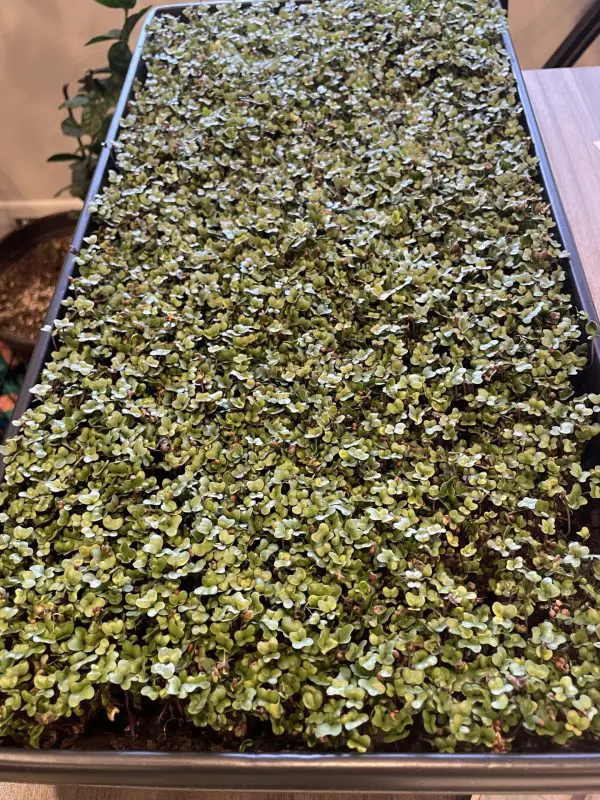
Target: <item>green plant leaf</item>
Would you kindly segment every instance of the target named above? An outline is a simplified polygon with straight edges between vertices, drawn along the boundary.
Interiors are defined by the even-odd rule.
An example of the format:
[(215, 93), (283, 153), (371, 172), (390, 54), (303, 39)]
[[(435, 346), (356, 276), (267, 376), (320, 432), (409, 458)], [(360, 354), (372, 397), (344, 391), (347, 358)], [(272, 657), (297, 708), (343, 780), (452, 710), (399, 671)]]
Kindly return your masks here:
[(97, 43), (113, 40), (120, 40), (122, 33), (121, 29), (112, 29), (104, 34), (95, 36), (85, 43), (85, 46), (88, 46)]
[(79, 94), (74, 97), (64, 102), (59, 108), (61, 109), (65, 108), (69, 108), (73, 109), (82, 107), (88, 104), (90, 101), (88, 96), (84, 94)]
[(103, 517), (103, 525), (109, 530), (114, 531), (119, 530), (123, 523), (123, 519), (120, 517), (115, 518), (110, 516)]
[(62, 187), (54, 193), (53, 197), (56, 198), (60, 197), (67, 192), (71, 192), (72, 188), (71, 184)]
[(82, 134), (82, 130), (79, 124), (74, 120), (69, 117), (62, 121), (61, 125), (61, 129), (64, 135), (79, 138)]
[(73, 163), (71, 168), (72, 178), (72, 184), (70, 188), (72, 196), (85, 200), (91, 178), (93, 174), (94, 166), (89, 157)]
[(81, 126), (83, 133), (93, 138), (97, 137), (102, 129), (106, 110), (106, 104), (97, 102), (90, 104), (84, 108), (81, 117)]
[(329, 736), (337, 736), (341, 733), (342, 729), (342, 723), (337, 721), (330, 722), (328, 721), (320, 723), (315, 729), (315, 736), (318, 738)]
[(131, 51), (127, 44), (120, 41), (111, 46), (108, 54), (109, 64), (113, 71), (121, 75), (125, 75), (128, 69), (131, 59)]
[(147, 6), (134, 14), (130, 15), (124, 25), (121, 34), (121, 39), (126, 43), (128, 42), (131, 34), (138, 22), (153, 6)]
[(134, 8), (136, 4), (137, 0), (94, 0), (98, 3), (106, 7), (112, 8), (116, 8), (125, 9), (129, 10)]
[(77, 154), (69, 153), (58, 153), (51, 156), (47, 159), (47, 163), (62, 162), (79, 161), (83, 159), (83, 156)]

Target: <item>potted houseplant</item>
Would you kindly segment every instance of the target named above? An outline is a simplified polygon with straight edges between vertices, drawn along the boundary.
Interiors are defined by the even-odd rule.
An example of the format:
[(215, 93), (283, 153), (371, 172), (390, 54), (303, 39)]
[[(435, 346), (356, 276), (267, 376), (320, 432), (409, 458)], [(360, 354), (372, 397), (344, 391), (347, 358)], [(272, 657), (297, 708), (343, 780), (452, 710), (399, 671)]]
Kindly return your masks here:
[(35, 346), (55, 284), (68, 250), (75, 223), (72, 214), (60, 213), (39, 218), (29, 222), (6, 235), (0, 242), (0, 269), (2, 273), (2, 290), (0, 294), (0, 340), (5, 342), (19, 358), (27, 360)]
[[(32, 353), (59, 273), (68, 250), (75, 223), (75, 214), (63, 213), (36, 219), (6, 236), (0, 243), (0, 267), (3, 271), (2, 292), (0, 296), (0, 340), (4, 341), (18, 354), (26, 358)], [(69, 192), (73, 197), (84, 199), (121, 89), (131, 56), (129, 44), (132, 32), (148, 7), (136, 10), (136, 0), (94, 0), (101, 5), (122, 10), (124, 15), (121, 26), (91, 39), (86, 45), (110, 42), (107, 66), (88, 70), (80, 81), (76, 94), (71, 97), (68, 85), (63, 86), (63, 102), (60, 108), (65, 110), (67, 115), (62, 124), (62, 132), (76, 142), (75, 152), (56, 153), (47, 160), (54, 163), (69, 162), (71, 169), (71, 183), (57, 193)]]
[[(145, 783), (144, 768), (163, 763), (162, 782), (180, 786), (192, 774), (226, 789), (229, 769), (242, 773), (252, 759), (213, 751), (259, 751), (261, 788), (272, 770), (308, 771), (384, 776), (387, 763), (461, 775), (472, 790), (467, 768), (528, 770), (527, 752), (569, 752), (598, 743), (600, 597), (597, 543), (586, 512), (600, 496), (600, 469), (583, 461), (585, 446), (598, 432), (599, 395), (575, 396), (572, 380), (588, 363), (589, 346), (560, 264), (561, 251), (519, 114), (506, 54), (499, 44), (502, 15), (486, 3), (332, 0), (323, 4), (275, 5), (267, 26), (264, 5), (241, 4), (160, 14), (145, 45), (147, 76), (120, 125), (116, 168), (95, 203), (95, 227), (76, 259), (78, 270), (54, 329), (55, 347), (32, 392), (36, 398), (3, 450), (0, 690), (4, 692), (0, 731), (14, 745), (78, 747), (87, 730), (101, 735), (97, 765), (136, 765), (124, 783)], [(106, 755), (109, 748), (204, 750), (207, 757), (142, 753)], [(549, 786), (542, 760), (536, 760), (535, 787)], [(577, 756), (572, 756), (569, 779), (577, 780)]]

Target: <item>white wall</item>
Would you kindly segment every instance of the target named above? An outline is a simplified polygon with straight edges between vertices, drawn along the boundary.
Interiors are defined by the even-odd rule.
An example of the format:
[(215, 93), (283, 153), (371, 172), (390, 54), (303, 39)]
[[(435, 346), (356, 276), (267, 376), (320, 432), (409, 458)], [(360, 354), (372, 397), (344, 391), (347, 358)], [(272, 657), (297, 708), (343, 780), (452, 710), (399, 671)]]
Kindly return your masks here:
[[(66, 82), (73, 84), (90, 66), (101, 66), (105, 60), (106, 46), (101, 44), (86, 48), (84, 44), (89, 38), (119, 24), (122, 12), (105, 8), (92, 0), (0, 0), (0, 98), (3, 113), (0, 128), (0, 230), (10, 223), (10, 217), (41, 214), (73, 204), (72, 200), (52, 201), (55, 191), (68, 182), (68, 170), (64, 165), (44, 163), (53, 152), (69, 150), (72, 142), (60, 132), (60, 122), (65, 113), (56, 109), (61, 101), (61, 85)], [(541, 66), (587, 4), (588, 0), (510, 0), (511, 27), (522, 62), (525, 67)], [(586, 57), (586, 63), (600, 63), (600, 45)], [(138, 0), (138, 7), (149, 4), (154, 0)]]
[[(62, 135), (59, 124), (66, 114), (57, 108), (62, 101), (61, 86), (68, 81), (74, 89), (78, 79), (90, 67), (103, 66), (106, 62), (107, 44), (84, 47), (84, 43), (93, 36), (120, 25), (123, 12), (117, 9), (108, 9), (91, 0), (0, 0), (0, 100), (2, 107), (0, 130), (0, 229), (8, 224), (10, 217), (43, 214), (78, 205), (74, 199), (52, 200), (54, 193), (69, 182), (68, 166), (61, 164), (46, 164), (47, 157), (56, 152), (71, 150), (74, 141)], [(139, 0), (138, 8), (153, 4), (153, 0)]]

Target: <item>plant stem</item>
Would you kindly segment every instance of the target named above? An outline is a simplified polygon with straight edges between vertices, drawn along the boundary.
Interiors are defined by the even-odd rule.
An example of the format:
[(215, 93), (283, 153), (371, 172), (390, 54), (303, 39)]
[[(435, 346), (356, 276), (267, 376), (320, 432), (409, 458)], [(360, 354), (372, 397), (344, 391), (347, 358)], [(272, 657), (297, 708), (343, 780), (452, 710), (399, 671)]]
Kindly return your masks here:
[(128, 721), (131, 737), (135, 739), (136, 727), (136, 722), (133, 714), (131, 711), (129, 702), (128, 693), (124, 691), (124, 696), (126, 712), (128, 719)]
[[(68, 104), (70, 100), (69, 92), (68, 88), (68, 84), (63, 84), (63, 95), (65, 99), (67, 111), (70, 119), (74, 122), (73, 123), (79, 127), (72, 110)], [(85, 149), (84, 145), (80, 136), (77, 136), (78, 145), (79, 145), (78, 151), (81, 155), (85, 157)]]

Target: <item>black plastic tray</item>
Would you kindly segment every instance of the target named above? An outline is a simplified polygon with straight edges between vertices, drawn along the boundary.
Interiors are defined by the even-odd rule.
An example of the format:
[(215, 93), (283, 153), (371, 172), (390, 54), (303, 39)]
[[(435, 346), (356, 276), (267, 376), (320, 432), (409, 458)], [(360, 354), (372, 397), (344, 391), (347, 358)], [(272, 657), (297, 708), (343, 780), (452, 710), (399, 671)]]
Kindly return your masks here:
[[(469, 793), (476, 792), (587, 792), (600, 789), (600, 754), (553, 753), (542, 755), (477, 755), (388, 753), (363, 755), (345, 754), (293, 753), (267, 754), (136, 752), (0, 749), (0, 781), (225, 790), (289, 791), (420, 792)], [(145, 73), (142, 52), (149, 23), (156, 14), (179, 14), (193, 2), (179, 5), (157, 7), (146, 18), (104, 148), (73, 238), (72, 253), (66, 260), (46, 318), (46, 326), (53, 325), (75, 269), (74, 256), (93, 227), (89, 205), (107, 179), (108, 170), (114, 167), (112, 148), (136, 78), (144, 81)], [(596, 321), (597, 316), (583, 269), (551, 170), (513, 46), (507, 32), (505, 42), (511, 59), (527, 127), (540, 162), (541, 177), (558, 226), (563, 245), (570, 255), (565, 265), (570, 275), (574, 301)], [(42, 332), (29, 365), (22, 391), (15, 407), (14, 418), (18, 419), (31, 403), (30, 387), (34, 386), (53, 346), (51, 333), (47, 330)], [(586, 387), (592, 389), (598, 382), (598, 369), (589, 369), (585, 376)], [(229, 0), (212, 0), (212, 5)], [(499, 0), (506, 9), (508, 0)], [(15, 434), (12, 425), (7, 435)]]

